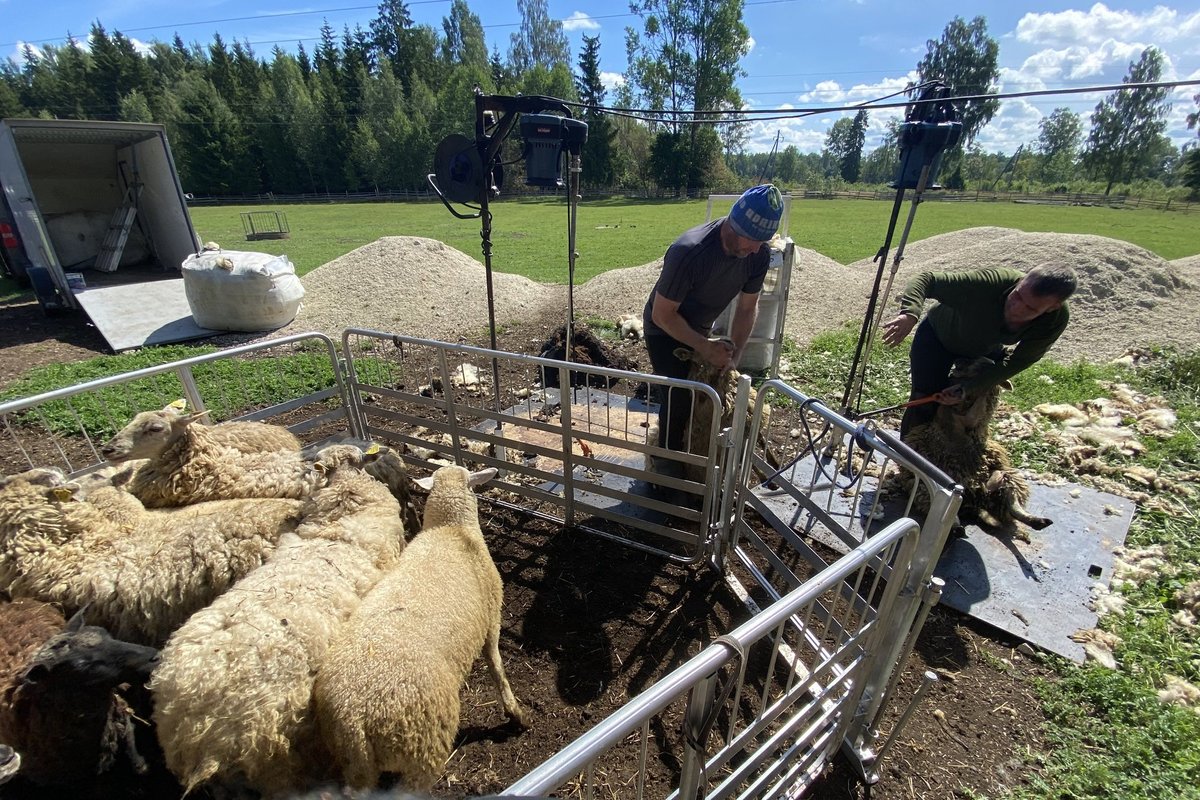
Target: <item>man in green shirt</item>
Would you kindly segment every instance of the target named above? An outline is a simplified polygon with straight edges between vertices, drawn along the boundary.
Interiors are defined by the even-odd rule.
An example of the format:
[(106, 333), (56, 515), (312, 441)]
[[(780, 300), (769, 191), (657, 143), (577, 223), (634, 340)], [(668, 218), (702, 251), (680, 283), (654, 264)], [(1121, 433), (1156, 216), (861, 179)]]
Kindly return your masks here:
[[(1024, 273), (1014, 269), (992, 268), (960, 272), (923, 272), (910, 281), (901, 297), (901, 314), (882, 326), (884, 343), (895, 347), (917, 326), (910, 353), (911, 400), (937, 394), (939, 404), (953, 404), (961, 401), (964, 389), (996, 385), (1037, 362), (1057, 340), (1070, 321), (1067, 300), (1076, 289), (1076, 275), (1068, 265), (1044, 264)], [(956, 358), (989, 356), (996, 364), (965, 384), (950, 385), (949, 371)], [(901, 439), (914, 427), (931, 420), (936, 410), (932, 404), (907, 408), (900, 424)], [(930, 299), (938, 301), (917, 327), (925, 301)]]

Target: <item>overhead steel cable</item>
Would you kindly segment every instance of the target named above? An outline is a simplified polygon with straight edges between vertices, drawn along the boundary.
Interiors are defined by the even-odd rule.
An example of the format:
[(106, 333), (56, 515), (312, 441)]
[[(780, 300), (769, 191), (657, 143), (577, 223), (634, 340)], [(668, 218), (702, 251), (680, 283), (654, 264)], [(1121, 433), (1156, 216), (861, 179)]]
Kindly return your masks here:
[[(942, 100), (913, 100), (889, 103), (872, 100), (851, 105), (823, 106), (801, 109), (786, 109), (692, 110), (638, 109), (590, 105), (564, 100), (566, 105), (589, 112), (596, 112), (637, 119), (649, 122), (670, 122), (680, 124), (728, 124), (801, 118), (814, 115), (868, 109), (908, 108), (921, 104), (947, 101), (958, 103), (973, 101), (1012, 99), (1028, 97), (1150, 89), (1170, 89), (1189, 86), (1200, 86), (1200, 79), (1191, 80), (1129, 83), (1110, 85), (953, 96)], [(753, 115), (748, 118), (707, 119), (665, 119), (659, 117), (675, 117), (681, 115), (687, 117), (743, 115)], [(921, 84), (886, 96), (881, 100), (928, 84)]]

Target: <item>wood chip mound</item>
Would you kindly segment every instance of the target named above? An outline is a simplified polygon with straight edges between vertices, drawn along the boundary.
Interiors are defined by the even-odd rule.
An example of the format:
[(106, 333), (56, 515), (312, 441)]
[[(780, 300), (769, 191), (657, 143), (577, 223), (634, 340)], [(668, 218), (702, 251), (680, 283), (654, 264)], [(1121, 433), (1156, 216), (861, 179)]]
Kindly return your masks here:
[[(997, 227), (980, 227), (944, 234), (908, 244), (884, 311), (890, 316), (906, 281), (922, 270), (956, 271), (987, 267), (1012, 267), (1024, 270), (1052, 260), (1072, 265), (1080, 276), (1080, 290), (1072, 300), (1072, 322), (1050, 355), (1054, 360), (1106, 362), (1137, 346), (1172, 345), (1189, 348), (1200, 344), (1200, 255), (1169, 262), (1136, 245), (1102, 236), (1027, 232)], [(488, 328), (486, 273), (481, 262), (439, 241), (418, 237), (385, 237), (317, 268), (302, 279), (307, 293), (297, 320), (273, 336), (311, 329), (333, 335), (350, 326), (452, 341)], [(849, 324), (857, 327), (865, 313), (878, 266), (868, 258), (845, 266), (813, 250), (797, 247), (784, 331), (803, 346), (820, 333)], [(661, 269), (661, 261), (608, 271), (574, 288), (575, 319), (600, 318), (615, 321), (622, 314), (640, 314)], [(493, 271), (496, 323), (561, 316), (567, 304), (567, 288)], [(886, 287), (895, 250), (889, 254), (880, 291)]]

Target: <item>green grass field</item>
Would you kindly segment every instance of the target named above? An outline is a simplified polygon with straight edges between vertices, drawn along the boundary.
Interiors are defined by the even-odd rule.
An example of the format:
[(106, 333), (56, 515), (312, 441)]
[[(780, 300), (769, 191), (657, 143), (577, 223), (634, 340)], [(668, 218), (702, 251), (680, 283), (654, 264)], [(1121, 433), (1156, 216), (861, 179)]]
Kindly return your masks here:
[[(460, 220), (451, 216), (439, 202), (355, 204), (193, 208), (194, 225), (203, 241), (215, 241), (228, 248), (288, 254), (300, 275), (383, 236), (399, 235), (437, 238), (482, 262), (480, 220)], [(1043, 206), (1005, 203), (928, 203), (919, 206), (909, 241), (967, 228), (988, 225), (1035, 231), (1096, 234), (1127, 240), (1170, 260), (1200, 253), (1199, 219), (1195, 214), (1086, 207)], [(585, 200), (578, 209), (576, 240), (576, 283), (580, 283), (609, 269), (640, 265), (658, 259), (678, 233), (705, 220), (707, 201)], [(540, 282), (565, 284), (568, 279), (567, 208), (563, 200), (502, 200), (493, 204), (493, 266), (497, 271), (520, 274)], [(892, 206), (888, 202), (806, 200), (792, 203), (788, 231), (796, 243), (845, 264), (874, 255), (883, 243)], [(286, 212), (291, 234), (290, 239), (249, 242), (244, 239), (240, 213), (267, 208)], [(726, 213), (729, 201), (714, 201), (714, 216)], [(896, 238), (910, 209), (904, 204)]]

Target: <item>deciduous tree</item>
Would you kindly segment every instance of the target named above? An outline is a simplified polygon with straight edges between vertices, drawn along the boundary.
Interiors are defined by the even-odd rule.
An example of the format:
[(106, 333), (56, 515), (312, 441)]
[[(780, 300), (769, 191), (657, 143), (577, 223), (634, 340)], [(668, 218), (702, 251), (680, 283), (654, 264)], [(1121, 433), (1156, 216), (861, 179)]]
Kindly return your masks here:
[(1040, 176), (1043, 181), (1052, 182), (1061, 182), (1070, 180), (1073, 174), (1082, 138), (1082, 123), (1078, 114), (1065, 107), (1053, 109), (1050, 115), (1039, 122), (1039, 135), (1036, 148), (1040, 158)]
[[(1166, 102), (1168, 90), (1164, 88), (1119, 89), (1101, 101), (1092, 115), (1092, 125), (1083, 155), (1083, 163), (1094, 177), (1106, 181), (1105, 195), (1109, 194), (1114, 184), (1143, 177), (1153, 170), (1158, 140), (1165, 130), (1169, 106)], [(1159, 82), (1163, 67), (1163, 53), (1155, 47), (1147, 47), (1137, 61), (1131, 64), (1123, 83), (1130, 84)]]
[(550, 70), (557, 64), (570, 64), (569, 44), (561, 23), (550, 16), (547, 0), (517, 0), (517, 6), (522, 18), (519, 31), (511, 34), (508, 60), (516, 75), (520, 76), (537, 66)]
[[(994, 93), (999, 75), (998, 60), (999, 44), (987, 34), (986, 18), (978, 15), (968, 23), (956, 16), (945, 28), (940, 40), (927, 40), (927, 52), (916, 67), (922, 83), (940, 79), (948, 86), (953, 96), (974, 96)], [(969, 145), (983, 126), (991, 119), (999, 108), (1000, 102), (994, 98), (959, 102), (963, 127), (962, 147)]]
[[(637, 86), (644, 101), (651, 107), (665, 109), (670, 132), (686, 134), (685, 146), (681, 151), (678, 141), (655, 143), (660, 152), (670, 151), (687, 160), (682, 169), (690, 180), (699, 180), (707, 173), (708, 139), (701, 136), (704, 126), (686, 124), (676, 112), (711, 112), (715, 115), (726, 109), (739, 109), (743, 103), (735, 82), (742, 73), (739, 62), (749, 49), (749, 33), (742, 19), (743, 0), (634, 0), (629, 6), (642, 20), (642, 31), (626, 28), (626, 45), (629, 62), (627, 78)], [(704, 184), (688, 183), (689, 191), (701, 188)], [(668, 179), (663, 185), (675, 185)]]

